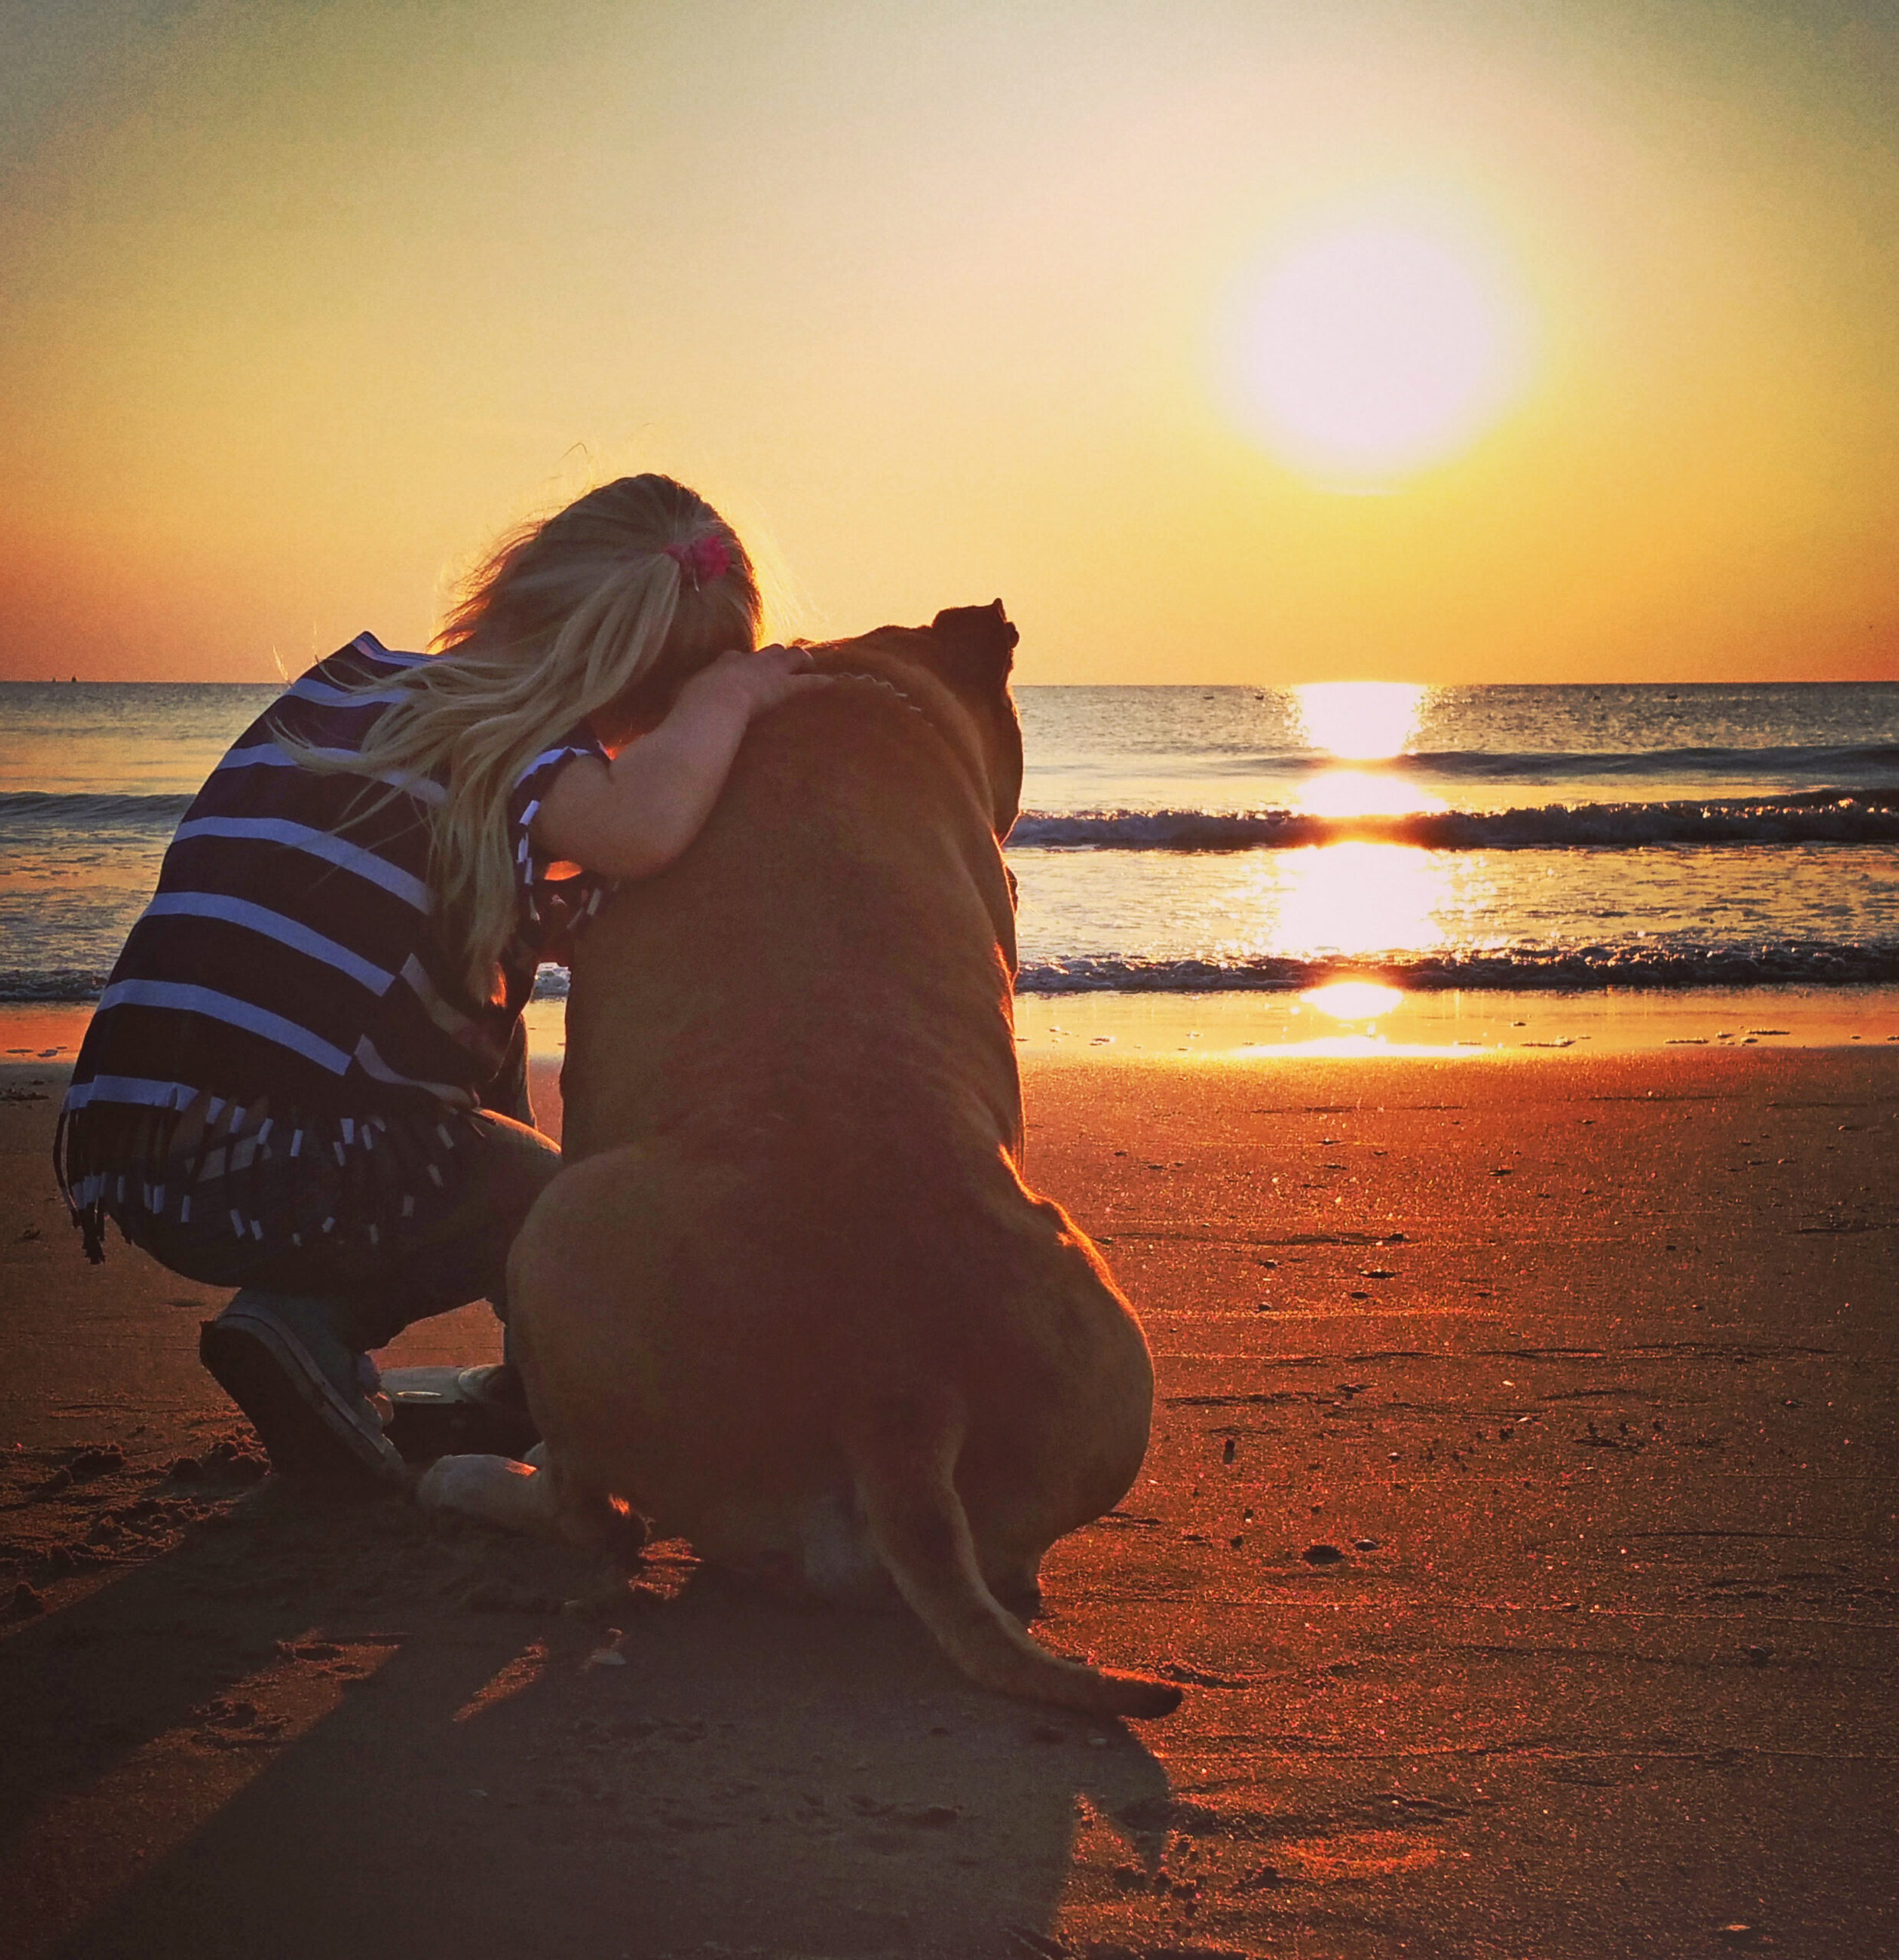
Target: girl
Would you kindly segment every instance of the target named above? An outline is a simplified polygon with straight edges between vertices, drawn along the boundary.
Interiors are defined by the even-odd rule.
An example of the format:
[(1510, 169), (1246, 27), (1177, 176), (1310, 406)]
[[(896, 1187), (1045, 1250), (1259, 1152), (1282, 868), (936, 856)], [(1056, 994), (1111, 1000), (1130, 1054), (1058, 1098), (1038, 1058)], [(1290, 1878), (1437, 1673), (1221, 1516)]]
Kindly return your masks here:
[(155, 897), (128, 938), (82, 1045), (54, 1146), (64, 1189), (91, 1259), (101, 1259), (106, 1219), (170, 1269), (201, 1283), (240, 1289), (201, 1336), (201, 1358), (250, 1420), (279, 1471), (336, 1477), (397, 1477), (400, 1461), (382, 1430), (368, 1354), (413, 1321), (485, 1296), (505, 1320), (502, 1278), (508, 1245), (561, 1157), (531, 1122), (522, 1014), (540, 961), (557, 957), (613, 880), (651, 874), (678, 857), (708, 815), (751, 717), (820, 681), (799, 650), (755, 647), (761, 606), (749, 557), (717, 512), (679, 484), (652, 474), (609, 483), (498, 550), (427, 656), (388, 652), (367, 633), (309, 670), (240, 738), (196, 796), (166, 854)]

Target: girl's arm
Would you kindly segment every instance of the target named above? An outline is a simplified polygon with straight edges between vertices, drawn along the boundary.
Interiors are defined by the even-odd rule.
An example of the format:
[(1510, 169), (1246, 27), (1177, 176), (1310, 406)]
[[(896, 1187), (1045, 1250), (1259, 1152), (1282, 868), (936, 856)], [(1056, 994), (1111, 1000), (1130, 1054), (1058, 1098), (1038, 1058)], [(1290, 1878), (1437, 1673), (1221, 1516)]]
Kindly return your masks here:
[(798, 692), (829, 684), (825, 678), (810, 673), (811, 658), (805, 650), (773, 645), (754, 653), (732, 652), (721, 657), (683, 684), (663, 721), (621, 751), (610, 764), (582, 756), (560, 770), (531, 822), (531, 835), (536, 851), (602, 875), (631, 879), (655, 874), (674, 861), (695, 838), (713, 808), (750, 718)]

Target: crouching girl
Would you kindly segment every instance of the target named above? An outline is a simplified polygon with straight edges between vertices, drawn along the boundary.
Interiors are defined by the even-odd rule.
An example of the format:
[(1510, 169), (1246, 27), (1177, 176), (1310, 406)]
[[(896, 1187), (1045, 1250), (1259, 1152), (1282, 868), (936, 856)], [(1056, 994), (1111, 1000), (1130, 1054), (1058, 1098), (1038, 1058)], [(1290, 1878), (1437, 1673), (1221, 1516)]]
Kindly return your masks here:
[[(797, 650), (755, 647), (761, 608), (751, 565), (739, 540), (708, 505), (664, 476), (613, 482), (501, 547), (427, 655), (389, 652), (366, 633), (305, 674), (241, 736), (195, 797), (166, 853), (155, 895), (126, 940), (82, 1045), (55, 1145), (63, 1187), (90, 1257), (103, 1258), (106, 1222), (187, 1279), (238, 1291), (201, 1337), (201, 1360), (250, 1420), (279, 1472), (358, 1479), (400, 1475), (378, 1410), (368, 1354), (415, 1320), (485, 1297), (505, 1319), (503, 1276), (508, 1246), (561, 1158), (528, 1106), (523, 1013), (539, 962), (560, 957), (611, 880), (650, 874), (678, 858), (709, 814), (750, 717), (818, 679)], [(505, 1367), (486, 1386), (504, 1403), (512, 1387)]]

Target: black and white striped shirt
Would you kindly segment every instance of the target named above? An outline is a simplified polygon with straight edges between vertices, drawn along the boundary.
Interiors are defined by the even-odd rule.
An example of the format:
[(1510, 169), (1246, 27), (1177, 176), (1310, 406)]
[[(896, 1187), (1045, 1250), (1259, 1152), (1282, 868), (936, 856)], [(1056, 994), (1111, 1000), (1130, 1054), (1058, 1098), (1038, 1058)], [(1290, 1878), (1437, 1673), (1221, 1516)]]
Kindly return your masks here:
[(329, 752), (355, 753), (394, 696), (362, 684), (391, 678), (428, 656), (390, 652), (366, 633), (305, 674), (237, 740), (193, 801), (167, 851), (154, 898), (129, 935), (92, 1020), (65, 1102), (66, 1117), (76, 1132), (95, 1117), (184, 1109), (201, 1098), (331, 1119), (420, 1105), (475, 1109), (504, 1063), (541, 959), (555, 956), (602, 894), (599, 881), (536, 855), (528, 829), (555, 773), (574, 757), (606, 753), (584, 725), (533, 758), (518, 778), (508, 812), (518, 871), (518, 931), (502, 957), (498, 999), (471, 1000), (433, 927), (426, 813), (444, 794), (438, 782), (311, 772), (278, 743), (279, 730)]

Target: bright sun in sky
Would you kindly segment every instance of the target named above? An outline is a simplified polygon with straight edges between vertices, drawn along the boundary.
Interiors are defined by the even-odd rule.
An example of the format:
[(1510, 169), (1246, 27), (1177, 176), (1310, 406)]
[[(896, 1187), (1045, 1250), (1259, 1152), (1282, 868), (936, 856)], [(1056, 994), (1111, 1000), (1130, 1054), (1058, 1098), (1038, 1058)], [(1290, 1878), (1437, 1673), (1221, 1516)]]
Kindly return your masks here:
[(1519, 309), (1479, 253), (1414, 225), (1360, 223), (1326, 230), (1270, 256), (1241, 283), (1227, 329), (1227, 382), (1240, 419), (1282, 461), (1337, 489), (1378, 490), (1468, 447), (1499, 416), (1521, 387), (1525, 363)]

